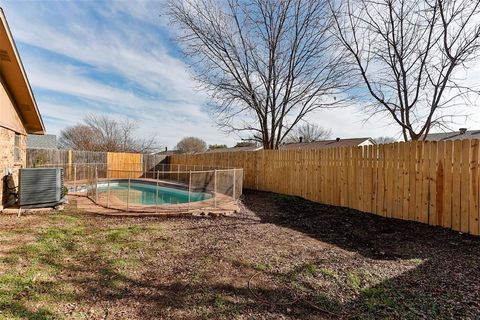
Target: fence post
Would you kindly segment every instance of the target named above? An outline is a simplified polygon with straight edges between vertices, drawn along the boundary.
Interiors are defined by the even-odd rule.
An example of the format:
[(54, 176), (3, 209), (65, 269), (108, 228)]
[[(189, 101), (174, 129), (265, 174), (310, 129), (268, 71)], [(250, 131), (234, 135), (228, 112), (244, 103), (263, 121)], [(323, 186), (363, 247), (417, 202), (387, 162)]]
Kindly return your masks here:
[(159, 181), (158, 176), (159, 172), (157, 169), (156, 189), (156, 193), (155, 204), (156, 204), (155, 209), (155, 213), (158, 213), (158, 195)]
[(216, 196), (217, 190), (217, 171), (215, 168), (214, 173), (214, 208), (218, 207), (217, 206), (217, 200), (216, 198), (217, 194)]
[(96, 164), (95, 167), (95, 202), (98, 203), (98, 169)]
[(236, 171), (237, 170), (233, 169), (233, 200), (236, 201)]
[(77, 188), (76, 189), (76, 184), (77, 170), (77, 166), (78, 165), (74, 164), (74, 192), (76, 192)]
[(179, 177), (180, 175), (180, 166), (178, 163), (177, 168), (177, 181), (180, 181)]
[(188, 195), (188, 210), (190, 210), (191, 194), (191, 181), (192, 173), (193, 172), (189, 171), (189, 178)]
[(110, 208), (110, 176), (108, 168), (106, 169), (107, 171), (107, 186), (108, 184), (107, 191), (107, 208)]
[(129, 170), (128, 178), (128, 182), (127, 197), (127, 212), (129, 212), (129, 205), (130, 189), (130, 173), (131, 173)]
[(71, 179), (72, 171), (72, 150), (70, 150), (72, 149), (68, 150), (68, 178)]

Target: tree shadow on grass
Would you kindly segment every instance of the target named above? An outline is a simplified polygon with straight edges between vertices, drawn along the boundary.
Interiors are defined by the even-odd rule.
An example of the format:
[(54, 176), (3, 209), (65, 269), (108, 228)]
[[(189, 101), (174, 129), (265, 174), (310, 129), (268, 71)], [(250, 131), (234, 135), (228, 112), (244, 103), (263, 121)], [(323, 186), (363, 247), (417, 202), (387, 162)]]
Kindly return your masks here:
[[(196, 319), (200, 318), (231, 319), (238, 315), (247, 315), (251, 318), (263, 317), (276, 318), (286, 316), (309, 319), (317, 319), (323, 315), (299, 300), (294, 306), (265, 303), (255, 298), (244, 280), (234, 283), (207, 274), (203, 277), (195, 277), (195, 272), (209, 272), (209, 267), (201, 271), (202, 265), (186, 259), (182, 253), (168, 252), (168, 244), (152, 249), (150, 245), (136, 240), (152, 228), (144, 224), (116, 224), (106, 227), (92, 227), (96, 224), (93, 218), (90, 223), (74, 221), (71, 226), (65, 221), (41, 230), (34, 241), (11, 250), (1, 261), (11, 268), (8, 274), (1, 275), (0, 302), (2, 316), (26, 319), (45, 319), (79, 317), (94, 319), (116, 319), (120, 318), (137, 319)], [(291, 290), (271, 283), (254, 289), (260, 297), (291, 300)], [(162, 263), (162, 252), (166, 252), (178, 260), (168, 263)], [(168, 242), (168, 237), (162, 237), (155, 229), (150, 239)], [(236, 219), (215, 220), (216, 222), (238, 224)], [(247, 275), (255, 271), (245, 267), (241, 268)], [(142, 261), (143, 256), (150, 257)], [(200, 259), (205, 252), (198, 255)], [(133, 222), (138, 219), (129, 219)]]
[(358, 318), (368, 317), (419, 318), (480, 318), (480, 238), (468, 235), (463, 235), (444, 228), (434, 227), (419, 223), (385, 218), (346, 208), (323, 205), (298, 198), (260, 192), (246, 192), (243, 204), (265, 223), (272, 223), (295, 230), (318, 240), (361, 255), (365, 258), (381, 263), (407, 260), (418, 261), (418, 265), (392, 278), (385, 279), (377, 285), (359, 288), (360, 293), (357, 298), (344, 304), (343, 308), (349, 317)]
[[(321, 319), (324, 315), (302, 301), (295, 301), (295, 305), (287, 304), (277, 305), (260, 301), (252, 296), (252, 292), (246, 286), (220, 282), (212, 283), (205, 282), (197, 283), (185, 278), (183, 282), (178, 279), (160, 280), (153, 278), (145, 280), (141, 277), (127, 276), (121, 272), (110, 262), (102, 259), (102, 253), (97, 254), (85, 257), (74, 264), (59, 262), (56, 258), (42, 259), (42, 263), (65, 273), (73, 273), (74, 277), (53, 280), (31, 281), (27, 283), (12, 283), (9, 289), (3, 290), (2, 295), (9, 295), (11, 300), (0, 303), (3, 315), (25, 319), (50, 319), (82, 315), (90, 319), (116, 319), (120, 318), (137, 319), (231, 319), (239, 315), (250, 315), (253, 319), (267, 314), (272, 319), (286, 315), (290, 317), (306, 319)], [(269, 299), (285, 299), (292, 300), (291, 291), (283, 287), (264, 288), (254, 289), (258, 295)], [(35, 302), (40, 295), (42, 301), (54, 301), (58, 305), (74, 305), (73, 309), (60, 312), (42, 308), (35, 310), (25, 302), (31, 299)], [(64, 290), (71, 287), (78, 288), (73, 293)]]
[[(242, 203), (252, 214), (234, 218), (122, 219), (104, 218), (105, 227), (97, 227), (96, 218), (76, 219), (68, 227), (68, 219), (60, 219), (61, 224), (42, 231), (36, 242), (13, 251), (2, 262), (14, 268), (23, 268), (22, 273), (0, 278), (3, 315), (29, 319), (44, 319), (79, 316), (92, 319), (162, 319), (231, 319), (236, 317), (273, 319), (284, 318), (304, 319), (343, 318), (478, 318), (480, 286), (480, 243), (478, 239), (449, 231), (420, 224), (381, 218), (343, 208), (325, 206), (300, 199), (257, 192), (247, 192)], [(360, 255), (362, 263), (374, 265), (391, 264), (393, 268), (396, 261), (419, 260), (416, 266), (396, 275), (367, 285), (353, 273), (347, 277), (339, 276), (340, 271), (335, 269), (321, 269), (324, 262), (321, 256), (314, 257), (302, 264), (292, 264), (287, 271), (250, 265), (261, 261), (245, 261), (239, 256), (228, 262), (221, 262), (227, 256), (215, 255), (215, 246), (206, 246), (195, 254), (195, 246), (185, 251), (169, 251), (168, 235), (155, 231), (154, 222), (175, 221), (169, 225), (180, 236), (207, 234), (206, 239), (215, 232), (215, 227), (225, 229), (217, 238), (234, 231), (243, 232), (260, 224), (267, 228), (254, 230), (277, 232), (274, 236), (284, 236), (284, 227), (333, 246), (334, 254), (342, 254), (341, 249)], [(332, 292), (322, 291), (313, 286), (326, 279), (337, 285)], [(229, 277), (219, 273), (225, 270), (218, 266), (223, 263), (229, 266), (228, 270), (237, 274)], [(154, 234), (138, 243), (134, 240), (149, 231), (154, 227)], [(343, 270), (355, 272), (357, 260)], [(260, 271), (249, 290), (247, 280)], [(203, 258), (212, 258), (209, 266), (198, 262)], [(259, 239), (253, 235), (247, 242)], [(159, 246), (152, 250), (155, 240)], [(195, 272), (204, 272), (200, 277)]]

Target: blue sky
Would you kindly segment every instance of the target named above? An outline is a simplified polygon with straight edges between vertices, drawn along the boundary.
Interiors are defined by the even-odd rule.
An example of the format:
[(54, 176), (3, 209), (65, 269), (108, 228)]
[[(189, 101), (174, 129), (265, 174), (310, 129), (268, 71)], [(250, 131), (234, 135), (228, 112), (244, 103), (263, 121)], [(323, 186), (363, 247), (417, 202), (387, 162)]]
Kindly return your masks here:
[[(205, 139), (208, 144), (219, 143), (234, 144), (238, 137), (225, 135), (216, 128), (210, 116), (206, 104), (208, 97), (198, 90), (176, 45), (171, 39), (172, 34), (166, 18), (160, 15), (164, 1), (18, 1), (0, 0), (20, 53), (48, 132), (58, 135), (63, 128), (80, 122), (86, 114), (106, 114), (119, 119), (130, 118), (136, 120), (139, 126), (139, 135), (156, 135), (160, 143), (171, 148), (183, 137), (192, 135)], [(334, 137), (396, 135), (395, 129), (378, 118), (364, 124), (359, 108), (353, 106), (342, 110), (320, 111), (310, 117), (310, 121), (332, 129)], [(479, 122), (474, 121), (469, 126), (480, 127)]]

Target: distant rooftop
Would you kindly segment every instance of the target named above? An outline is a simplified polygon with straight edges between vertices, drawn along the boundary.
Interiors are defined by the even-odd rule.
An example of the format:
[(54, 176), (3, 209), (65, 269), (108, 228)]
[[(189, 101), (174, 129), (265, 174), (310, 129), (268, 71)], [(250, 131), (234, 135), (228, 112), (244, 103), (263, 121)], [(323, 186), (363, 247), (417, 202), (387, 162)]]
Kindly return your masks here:
[(207, 153), (214, 153), (231, 152), (250, 151), (257, 151), (262, 149), (262, 147), (260, 146), (247, 146), (245, 147), (238, 147), (222, 148), (218, 148), (207, 150)]
[(368, 137), (364, 138), (339, 138), (331, 140), (326, 140), (311, 142), (288, 143), (279, 146), (279, 149), (318, 149), (322, 148), (343, 147), (350, 147), (376, 144), (374, 140)]
[(27, 137), (27, 148), (34, 149), (56, 149), (58, 148), (57, 143), (57, 139), (56, 135), (50, 134), (40, 135), (32, 134), (28, 134)]
[[(438, 133), (432, 133), (428, 134), (425, 140), (430, 141), (442, 141), (452, 140), (475, 139), (480, 139), (480, 130), (467, 130), (463, 128), (462, 128), (457, 131)], [(424, 138), (420, 138), (420, 140), (422, 139)]]

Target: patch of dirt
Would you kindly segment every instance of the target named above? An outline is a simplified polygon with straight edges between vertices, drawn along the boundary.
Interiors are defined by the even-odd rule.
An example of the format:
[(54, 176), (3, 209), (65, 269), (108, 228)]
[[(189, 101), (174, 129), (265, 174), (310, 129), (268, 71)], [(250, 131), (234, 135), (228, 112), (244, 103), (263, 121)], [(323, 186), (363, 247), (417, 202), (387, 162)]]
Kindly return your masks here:
[[(17, 302), (0, 304), (4, 314), (25, 318), (42, 315), (46, 318), (133, 319), (312, 319), (364, 318), (419, 319), (479, 318), (480, 311), (480, 242), (477, 238), (417, 223), (383, 218), (349, 209), (318, 204), (301, 199), (260, 192), (246, 192), (241, 202), (239, 213), (222, 217), (198, 216), (163, 218), (127, 218), (86, 215), (69, 208), (59, 215), (31, 215), (20, 218), (0, 216), (0, 237), (10, 245), (0, 244), (3, 270), (13, 270), (15, 276), (28, 276), (25, 259), (32, 258), (36, 276), (34, 285), (4, 290), (5, 297)], [(25, 251), (29, 244), (37, 251)], [(21, 257), (20, 262), (12, 256)]]

